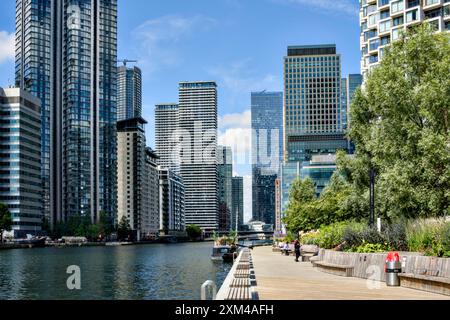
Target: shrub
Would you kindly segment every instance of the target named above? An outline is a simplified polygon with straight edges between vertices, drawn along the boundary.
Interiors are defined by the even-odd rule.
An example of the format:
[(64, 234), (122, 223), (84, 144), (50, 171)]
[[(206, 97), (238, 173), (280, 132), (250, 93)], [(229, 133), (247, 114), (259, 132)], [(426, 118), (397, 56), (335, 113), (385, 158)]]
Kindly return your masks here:
[(406, 233), (406, 228), (405, 223), (399, 222), (387, 226), (383, 233), (385, 239), (390, 249), (390, 250), (401, 251), (407, 251), (408, 247)]
[(301, 236), (301, 243), (307, 245), (319, 245), (320, 233), (319, 231), (312, 231), (307, 233), (306, 233)]
[(389, 251), (389, 247), (383, 244), (378, 243), (376, 244), (370, 243), (366, 243), (364, 244), (359, 246), (355, 248), (352, 252), (361, 253), (381, 253)]
[(333, 249), (342, 244), (343, 242), (343, 235), (348, 223), (344, 222), (340, 222), (329, 225), (330, 226), (325, 226), (320, 229), (320, 235), (317, 243), (321, 248), (328, 249)]
[(442, 228), (441, 237), (443, 248), (443, 257), (450, 258), (450, 223), (448, 223)]
[(440, 228), (440, 223), (435, 221), (427, 220), (417, 220), (408, 223), (406, 229), (406, 238), (409, 251), (428, 253), (431, 251), (433, 246), (436, 246), (436, 237), (439, 232)]
[(362, 223), (352, 222), (353, 223), (349, 223), (344, 231), (343, 237), (343, 241), (345, 244), (345, 248), (347, 249), (359, 246), (363, 243), (362, 231), (367, 227), (366, 225)]

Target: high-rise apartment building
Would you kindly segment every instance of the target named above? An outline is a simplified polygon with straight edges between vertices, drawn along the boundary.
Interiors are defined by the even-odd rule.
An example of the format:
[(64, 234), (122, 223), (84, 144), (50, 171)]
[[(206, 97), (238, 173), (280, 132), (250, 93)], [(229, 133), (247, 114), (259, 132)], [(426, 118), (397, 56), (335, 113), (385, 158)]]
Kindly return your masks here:
[(12, 216), (12, 230), (15, 237), (24, 237), (28, 234), (38, 234), (42, 229), (43, 216), (42, 209), (41, 152), (41, 115), (40, 100), (32, 95), (17, 88), (4, 89), (0, 88), (0, 203), (5, 204), (8, 208)]
[(98, 221), (100, 212), (106, 212), (111, 219), (117, 215), (117, 193), (116, 172), (117, 162), (116, 131), (117, 109), (117, 86), (116, 82), (117, 68), (117, 0), (85, 0), (81, 1), (59, 0), (16, 0), (16, 85), (40, 99), (42, 103), (42, 116), (41, 147), (44, 212), (51, 225), (59, 221), (65, 221), (75, 216), (89, 217), (93, 222)]
[(156, 151), (159, 157), (158, 164), (163, 168), (168, 168), (172, 171), (178, 174), (180, 173), (180, 143), (178, 134), (179, 130), (179, 106), (175, 103), (170, 103), (168, 104), (160, 104), (155, 106), (155, 129)]
[(252, 92), (251, 97), (252, 131), (252, 191), (253, 199), (252, 203), (253, 219), (274, 225), (275, 221), (275, 181), (279, 174), (283, 156), (283, 92), (264, 92)]
[(179, 87), (179, 124), (181, 144), (180, 157), (181, 161), (180, 172), (185, 185), (185, 203), (186, 225), (193, 224), (199, 226), (208, 234), (218, 229), (218, 190), (217, 151), (217, 127), (218, 123), (217, 112), (217, 86), (215, 82), (180, 82)]
[(185, 192), (183, 180), (180, 176), (166, 168), (161, 168), (159, 172), (160, 188), (160, 234), (167, 236), (181, 236), (185, 234), (185, 209), (184, 205), (185, 199)]
[(450, 1), (444, 0), (360, 0), (361, 52), (361, 68), (363, 76), (366, 77), (368, 73), (372, 68), (377, 66), (382, 59), (385, 48), (393, 41), (399, 38), (400, 32), (412, 27), (424, 21), (428, 21), (433, 28), (438, 32), (450, 31)]
[(146, 142), (144, 126), (147, 122), (141, 118), (135, 118), (120, 121), (117, 123), (118, 139), (118, 210), (117, 223), (121, 222), (124, 216), (126, 218), (130, 227), (135, 233), (136, 239), (140, 240), (154, 236), (159, 233), (160, 224), (159, 221), (159, 173), (156, 161), (157, 157), (153, 151), (146, 147)]
[(244, 224), (244, 182), (243, 177), (232, 177), (232, 197), (231, 220), (231, 228), (236, 231), (240, 229)]
[(118, 87), (117, 96), (117, 115), (118, 121), (134, 118), (142, 117), (142, 72), (138, 67), (128, 68), (126, 65), (118, 67), (117, 80)]
[(232, 151), (231, 147), (222, 146), (218, 146), (217, 152), (218, 162), (218, 181), (219, 213), (219, 231), (230, 231), (231, 227), (232, 192), (233, 164), (233, 160)]

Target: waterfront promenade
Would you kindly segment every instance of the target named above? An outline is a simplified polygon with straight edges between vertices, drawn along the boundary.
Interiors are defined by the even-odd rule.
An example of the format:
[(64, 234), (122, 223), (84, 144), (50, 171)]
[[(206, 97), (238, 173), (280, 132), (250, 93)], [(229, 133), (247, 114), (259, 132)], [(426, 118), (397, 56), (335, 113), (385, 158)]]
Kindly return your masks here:
[(364, 279), (341, 277), (321, 272), (312, 267), (312, 263), (296, 263), (293, 256), (286, 257), (272, 251), (272, 247), (257, 247), (252, 252), (257, 285), (256, 289), (261, 300), (450, 300), (450, 296), (446, 296), (410, 289), (399, 287), (387, 287), (385, 283), (379, 283), (379, 289), (372, 289), (368, 288), (368, 281)]

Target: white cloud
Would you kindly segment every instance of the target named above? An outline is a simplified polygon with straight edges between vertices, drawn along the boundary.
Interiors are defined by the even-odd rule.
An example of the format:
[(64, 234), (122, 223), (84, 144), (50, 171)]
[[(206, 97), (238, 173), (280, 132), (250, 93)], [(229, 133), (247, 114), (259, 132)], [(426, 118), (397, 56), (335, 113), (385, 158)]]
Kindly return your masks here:
[(180, 44), (197, 32), (200, 31), (206, 31), (213, 27), (217, 23), (214, 19), (200, 15), (189, 17), (185, 17), (178, 15), (169, 15), (149, 20), (148, 20), (135, 29), (133, 32), (139, 43), (136, 54), (140, 55), (140, 64), (144, 67), (147, 72), (151, 72), (161, 67), (176, 66), (182, 62), (182, 55), (180, 51)]
[(221, 117), (219, 117), (219, 129), (222, 130), (230, 128), (240, 128), (244, 129), (252, 127), (251, 126), (251, 110), (247, 110), (241, 113), (237, 113), (227, 114)]
[[(283, 87), (281, 78), (269, 73), (265, 74), (261, 74), (258, 68), (252, 64), (252, 59), (248, 58), (208, 68), (206, 71), (217, 80), (219, 87), (227, 93), (228, 103), (231, 104), (227, 107), (237, 107), (242, 108), (243, 104), (243, 101), (250, 101), (250, 92), (255, 91), (270, 90), (279, 90)], [(250, 106), (250, 102), (247, 102), (246, 108)]]
[(0, 64), (8, 60), (10, 60), (14, 59), (15, 53), (15, 44), (14, 35), (13, 33), (9, 34), (8, 32), (4, 31), (0, 31)]
[(336, 14), (338, 13), (347, 15), (356, 16), (359, 14), (359, 8), (358, 1), (354, 0), (272, 0), (272, 2), (287, 4), (293, 4), (305, 6), (309, 7), (313, 9), (319, 9), (323, 12), (331, 13)]
[(227, 114), (219, 118), (219, 135), (218, 142), (219, 144), (231, 147), (233, 152), (233, 166), (251, 164), (251, 110), (247, 110), (241, 113), (240, 113)]

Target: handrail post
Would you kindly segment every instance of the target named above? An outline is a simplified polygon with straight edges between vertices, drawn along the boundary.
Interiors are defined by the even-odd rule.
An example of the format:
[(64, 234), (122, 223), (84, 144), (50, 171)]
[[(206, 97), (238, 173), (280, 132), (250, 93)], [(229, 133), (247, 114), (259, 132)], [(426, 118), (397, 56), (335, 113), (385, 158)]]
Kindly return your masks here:
[(207, 300), (207, 289), (212, 289), (212, 300), (215, 300), (217, 295), (217, 287), (214, 281), (208, 280), (202, 285), (201, 290), (201, 300), (203, 301)]

